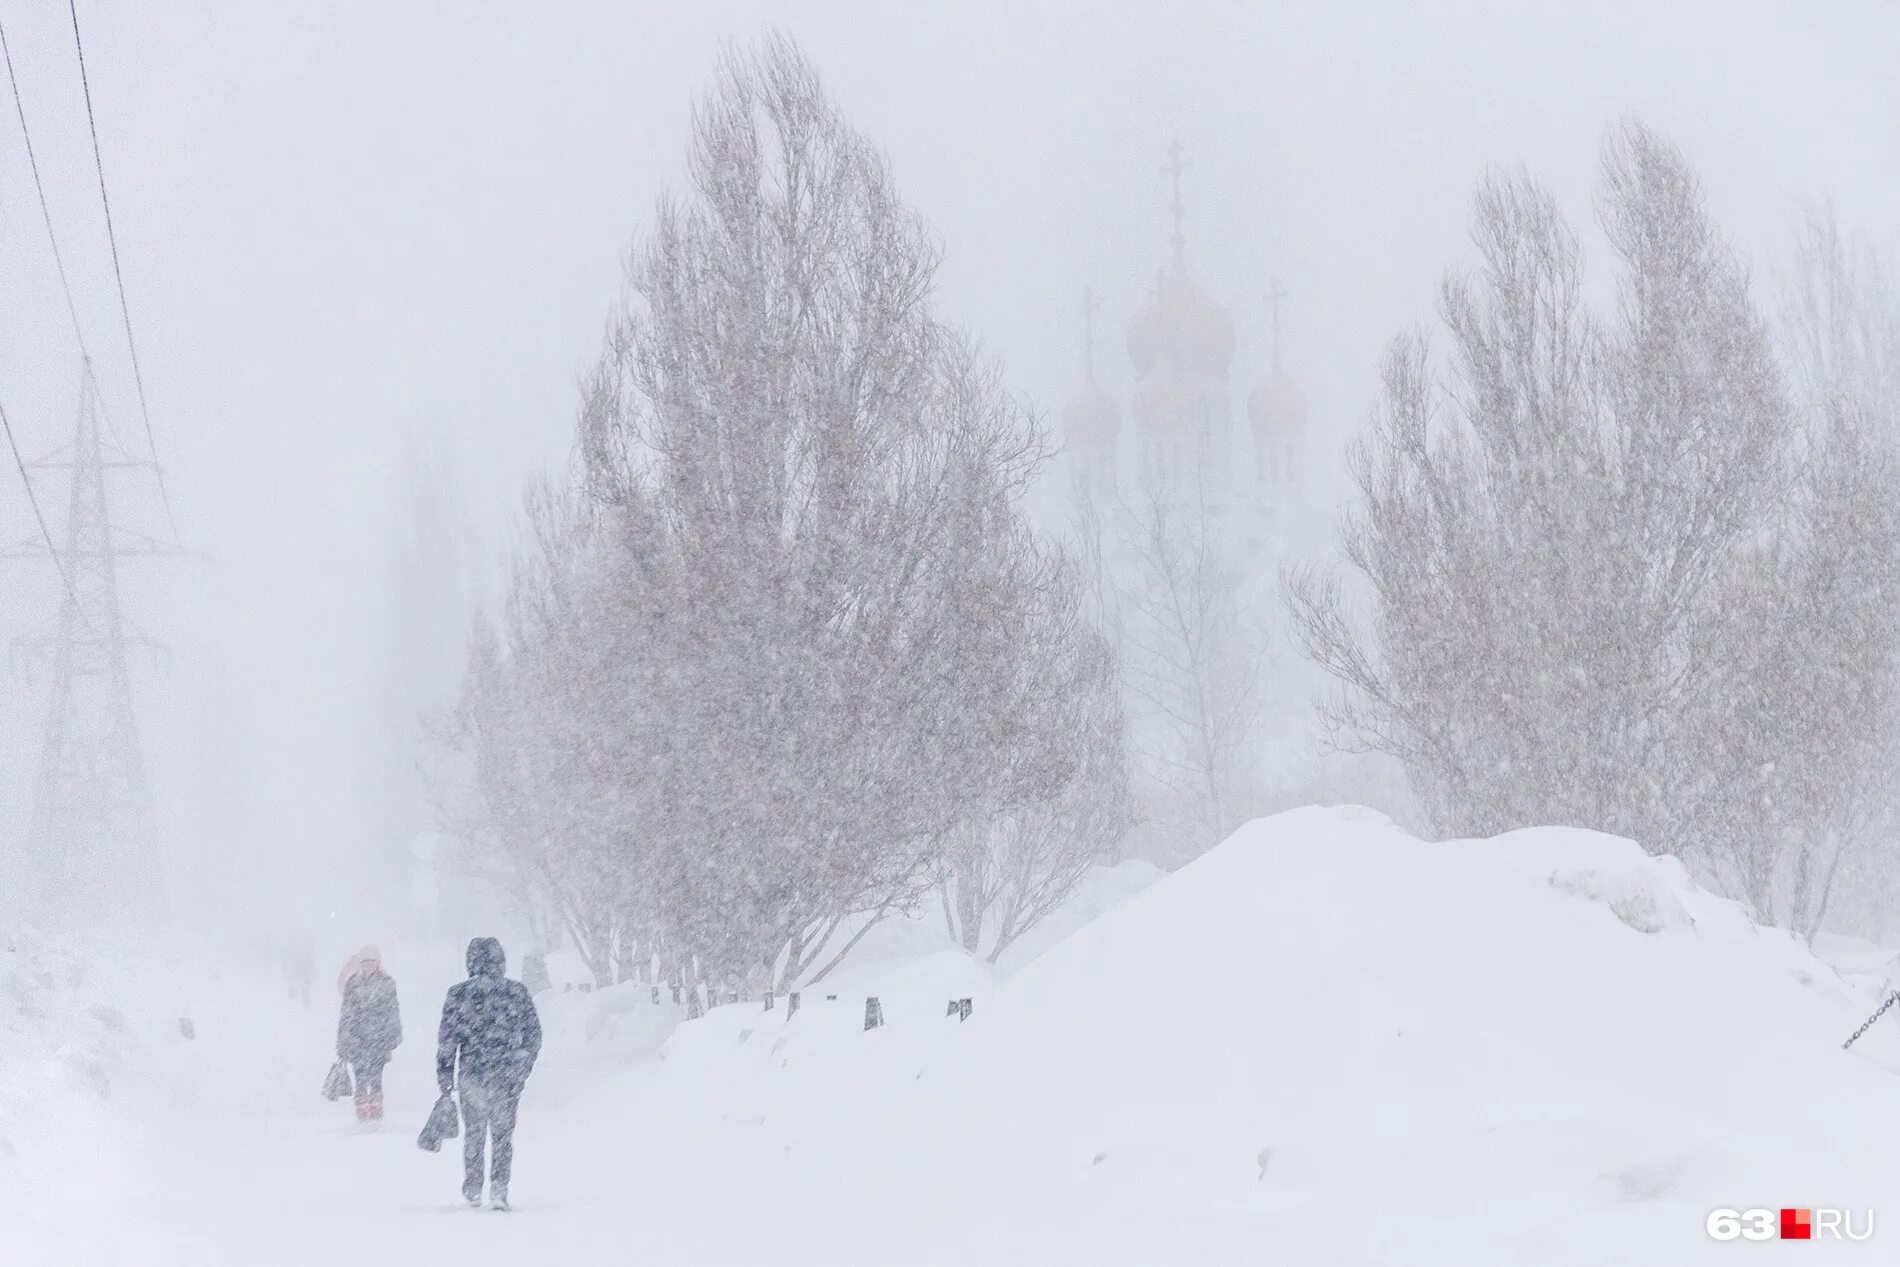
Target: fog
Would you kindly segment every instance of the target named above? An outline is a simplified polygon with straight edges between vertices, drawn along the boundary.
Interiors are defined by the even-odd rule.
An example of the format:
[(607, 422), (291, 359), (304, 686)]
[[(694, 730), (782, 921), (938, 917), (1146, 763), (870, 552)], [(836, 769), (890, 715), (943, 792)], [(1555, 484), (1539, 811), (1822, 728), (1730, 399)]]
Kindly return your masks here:
[[(1882, 3), (1841, 6), (1825, 24), (1799, 5), (1602, 3), (1560, 14), (1511, 4), (809, 5), (224, 4), (199, 1), (90, 11), (86, 44), (132, 311), (160, 449), (190, 559), (125, 564), (127, 614), (170, 648), (168, 672), (139, 668), (134, 684), (175, 888), (186, 908), (232, 897), (260, 923), (379, 906), (355, 870), (381, 850), (396, 617), (389, 581), (406, 446), (449, 464), (485, 552), (474, 566), (498, 577), (526, 476), (569, 461), (578, 369), (594, 354), (630, 242), (682, 176), (682, 137), (720, 49), (780, 25), (803, 44), (842, 106), (890, 156), (901, 189), (941, 237), (941, 309), (1001, 356), (1010, 384), (1052, 416), (1080, 378), (1080, 292), (1099, 296), (1097, 361), (1105, 383), (1126, 385), (1120, 333), (1167, 255), (1166, 144), (1181, 139), (1189, 267), (1236, 322), (1240, 387), (1265, 366), (1267, 284), (1285, 279), (1285, 362), (1311, 398), (1315, 428), (1337, 445), (1365, 421), (1385, 340), (1428, 315), (1442, 270), (1465, 259), (1470, 187), (1488, 164), (1524, 164), (1586, 220), (1593, 160), (1606, 123), (1635, 114), (1678, 143), (1706, 182), (1713, 212), (1756, 261), (1777, 260), (1799, 211), (1820, 199), (1883, 241), (1900, 219), (1900, 88), (1885, 67), (1900, 17)], [(134, 450), (142, 442), (98, 210), (67, 22), (60, 6), (10, 5), (4, 19), (109, 410)], [(14, 124), (0, 152), (5, 287), (4, 401), (27, 450), (52, 450), (70, 431), (79, 368)], [(46, 678), (17, 676), (6, 697), (0, 827), (18, 841), (29, 804)], [(50, 620), (58, 590), (48, 567), (8, 562), (2, 634), (28, 635)], [(128, 475), (116, 488), (122, 520), (161, 529), (151, 488)], [(36, 532), (11, 472), (0, 511), (9, 540)], [(42, 490), (63, 517), (57, 481)]]
[[(1716, 1262), (1729, 1239), (1864, 1239), (1894, 1190), (1900, 1025), (1900, 684), (1900, 6), (1755, 0), (639, 3), (628, 0), (0, 0), (11, 83), (0, 105), (0, 628), (11, 670), (0, 696), (0, 1260), (25, 1264), (1012, 1263), (1400, 1263)], [(110, 613), (76, 460), (99, 435), (148, 816), (106, 709), (57, 706), (59, 650), (111, 701)], [(48, 743), (49, 719), (85, 714), (84, 743)]]

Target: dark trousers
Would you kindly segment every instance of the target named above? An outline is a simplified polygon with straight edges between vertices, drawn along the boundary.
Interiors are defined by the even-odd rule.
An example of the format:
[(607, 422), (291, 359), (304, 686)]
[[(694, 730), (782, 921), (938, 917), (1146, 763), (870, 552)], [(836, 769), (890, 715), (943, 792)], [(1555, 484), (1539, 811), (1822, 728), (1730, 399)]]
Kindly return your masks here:
[(375, 1056), (359, 1056), (350, 1061), (354, 1083), (355, 1095), (359, 1097), (383, 1093), (382, 1079), (383, 1071), (389, 1059), (388, 1055)]
[(463, 1122), (465, 1178), (462, 1193), (472, 1201), (482, 1194), (484, 1144), (488, 1144), (488, 1173), (492, 1195), (505, 1197), (509, 1186), (513, 1151), (512, 1140), (521, 1088), (513, 1085), (491, 1086), (463, 1081), (459, 1087)]

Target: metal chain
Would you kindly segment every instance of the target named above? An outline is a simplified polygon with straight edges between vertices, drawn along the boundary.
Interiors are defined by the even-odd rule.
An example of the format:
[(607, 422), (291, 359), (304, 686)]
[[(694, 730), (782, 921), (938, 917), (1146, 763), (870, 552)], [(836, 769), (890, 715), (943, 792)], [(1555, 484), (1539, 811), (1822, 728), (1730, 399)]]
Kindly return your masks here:
[(1900, 1000), (1900, 992), (1896, 992), (1889, 995), (1882, 1004), (1842, 1045), (1843, 1050), (1848, 1049), (1891, 1008)]

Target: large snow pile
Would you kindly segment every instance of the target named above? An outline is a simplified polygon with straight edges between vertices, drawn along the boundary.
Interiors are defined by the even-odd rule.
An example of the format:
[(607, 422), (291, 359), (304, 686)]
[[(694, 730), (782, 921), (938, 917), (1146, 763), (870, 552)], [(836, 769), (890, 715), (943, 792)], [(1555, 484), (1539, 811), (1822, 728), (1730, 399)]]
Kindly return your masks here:
[(906, 1262), (1680, 1263), (1742, 1252), (1709, 1240), (1704, 1220), (1720, 1206), (1880, 1206), (1900, 1183), (1900, 1026), (1879, 1027), (1849, 1055), (1839, 1043), (1875, 1004), (1784, 933), (1755, 926), (1736, 906), (1699, 890), (1678, 864), (1595, 832), (1542, 828), (1480, 841), (1421, 843), (1370, 810), (1315, 808), (1252, 823), (1204, 858), (1103, 916), (981, 996), (967, 1024), (917, 1010), (904, 1024), (865, 1034), (854, 1006), (686, 1025), (668, 1048), (671, 1092), (756, 1121), (799, 1164), (785, 1168), (809, 1196), (858, 1206), (868, 1225), (914, 1231)]

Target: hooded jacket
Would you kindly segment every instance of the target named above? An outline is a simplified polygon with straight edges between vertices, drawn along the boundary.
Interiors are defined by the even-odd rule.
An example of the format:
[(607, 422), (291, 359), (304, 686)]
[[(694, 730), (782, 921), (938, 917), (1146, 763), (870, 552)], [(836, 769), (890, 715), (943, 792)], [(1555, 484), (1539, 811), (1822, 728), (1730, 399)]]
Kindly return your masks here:
[(541, 1047), (542, 1035), (537, 1011), (525, 986), (504, 977), (505, 959), (501, 945), (495, 938), (476, 938), (469, 944), (466, 960), (470, 978), (448, 990), (440, 1023), (437, 1066), (439, 1087), (446, 1093), (457, 1081), (518, 1092), (531, 1072)]
[(337, 1055), (352, 1064), (386, 1060), (403, 1039), (395, 981), (372, 961), (369, 968), (349, 978), (344, 995), (338, 1024)]

